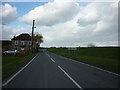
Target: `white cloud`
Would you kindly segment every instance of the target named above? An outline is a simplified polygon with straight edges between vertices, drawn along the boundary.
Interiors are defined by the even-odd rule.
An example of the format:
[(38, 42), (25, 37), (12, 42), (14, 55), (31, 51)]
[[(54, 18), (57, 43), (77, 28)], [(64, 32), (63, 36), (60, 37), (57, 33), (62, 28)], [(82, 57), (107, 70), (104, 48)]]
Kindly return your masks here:
[[(68, 16), (71, 16), (71, 12), (68, 12), (63, 14), (63, 12), (65, 9), (68, 10), (68, 8), (66, 9), (66, 6), (59, 5), (57, 1), (55, 5), (53, 2), (42, 6), (40, 6), (31, 11), (20, 19), (21, 20), (24, 18), (25, 21), (22, 21), (30, 24), (33, 22), (30, 23), (30, 16), (32, 19), (34, 15), (33, 12), (35, 13), (37, 19), (40, 20), (37, 24), (42, 24), (39, 26), (36, 25), (35, 31), (38, 32), (42, 33), (42, 34), (44, 38), (44, 44), (43, 42), (42, 46), (86, 46), (90, 43), (94, 43), (99, 46), (102, 45), (100, 46), (109, 45), (107, 46), (113, 45), (117, 45), (118, 43), (118, 16), (117, 7), (115, 3), (88, 3), (87, 5), (83, 6), (79, 6), (78, 4), (71, 2), (71, 4), (67, 2), (67, 7), (71, 5), (72, 4), (73, 6), (77, 6), (77, 11), (74, 12), (72, 11), (74, 13), (71, 18)], [(7, 33), (6, 35), (4, 34), (3, 38), (4, 37), (5, 39), (6, 37), (9, 31), (13, 32), (10, 34), (13, 35), (19, 34), (22, 32), (31, 32), (31, 27), (27, 26), (29, 27), (26, 27), (6, 28), (4, 32), (3, 33)], [(61, 16), (60, 21), (59, 18), (54, 17), (57, 15), (57, 16)], [(75, 7), (70, 8), (75, 11), (76, 7)], [(38, 17), (40, 13), (41, 13), (40, 18)], [(41, 9), (45, 11), (42, 13)], [(54, 11), (52, 13), (51, 9)], [(52, 7), (51, 8), (47, 8), (50, 7)], [(38, 16), (37, 15), (38, 12)], [(50, 22), (51, 20), (51, 24)]]
[(17, 11), (16, 7), (12, 7), (10, 4), (6, 4), (4, 5), (0, 5), (0, 8), (2, 12), (0, 14), (0, 21), (2, 18), (2, 24), (8, 24), (16, 19)]
[(116, 19), (117, 17), (117, 7), (116, 3), (108, 3), (110, 2), (106, 3), (100, 3), (96, 2), (98, 3), (91, 3), (86, 6), (87, 7), (82, 7), (80, 12), (78, 16), (79, 17), (78, 22), (80, 25), (84, 25), (87, 26), (85, 25), (97, 24), (98, 23), (99, 24), (102, 20), (103, 23), (107, 22), (105, 23), (109, 23), (109, 21), (114, 20), (116, 21), (115, 17)]
[[(117, 8), (115, 4), (116, 3), (91, 3), (86, 6), (81, 7), (80, 5), (80, 10), (78, 15), (76, 15), (76, 17), (69, 21), (65, 22), (62, 24), (55, 25), (51, 27), (46, 27), (46, 29), (41, 28), (42, 31), (44, 36), (47, 37), (46, 40), (47, 44), (49, 41), (49, 45), (53, 45), (62, 46), (66, 45), (67, 46), (84, 46), (89, 44), (90, 43), (94, 43), (99, 46), (100, 45), (118, 45), (118, 15)], [(45, 45), (44, 43), (43, 45)]]
[(9, 40), (7, 39), (11, 40), (15, 34), (16, 36), (22, 33), (31, 33), (31, 27), (29, 26), (22, 27), (20, 26), (15, 26), (17, 27), (13, 26), (2, 25), (1, 28), (2, 26), (2, 39), (5, 40)]
[[(62, 0), (60, 3), (60, 0), (55, 0), (54, 2), (50, 2), (46, 4), (44, 6), (40, 6), (36, 7), (34, 10), (32, 10), (27, 14), (22, 17), (21, 17), (18, 19), (22, 22), (24, 22), (28, 24), (32, 24), (32, 20), (34, 19), (36, 20), (36, 24), (43, 25), (53, 25), (58, 23), (62, 23), (68, 21), (74, 17), (78, 12), (79, 8), (79, 5), (77, 3), (73, 2), (64, 2), (64, 0)], [(72, 0), (68, 0), (70, 1)]]
[(97, 4), (92, 4), (94, 3), (90, 4), (85, 7), (81, 7), (81, 10), (78, 16), (79, 17), (78, 22), (80, 25), (86, 25), (93, 24), (97, 23), (100, 19), (100, 14), (101, 14), (99, 10), (98, 11), (98, 7), (97, 9), (95, 5)]

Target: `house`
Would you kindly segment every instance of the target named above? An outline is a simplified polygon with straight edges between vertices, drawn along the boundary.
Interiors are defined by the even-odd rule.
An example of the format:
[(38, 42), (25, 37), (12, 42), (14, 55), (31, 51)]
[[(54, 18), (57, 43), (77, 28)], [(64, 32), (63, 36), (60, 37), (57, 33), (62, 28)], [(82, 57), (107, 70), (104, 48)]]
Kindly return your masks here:
[(11, 49), (11, 41), (9, 40), (1, 40), (0, 43), (0, 45), (3, 45), (1, 46), (0, 47), (2, 47), (2, 52), (6, 51), (10, 49)]
[[(11, 39), (12, 41), (12, 45), (13, 49), (15, 49), (19, 51), (21, 51), (30, 52), (31, 50), (32, 44), (31, 40), (31, 36), (30, 35), (26, 33), (23, 33), (17, 36), (15, 36)], [(33, 50), (37, 49), (36, 48), (36, 41), (37, 40), (33, 39)]]

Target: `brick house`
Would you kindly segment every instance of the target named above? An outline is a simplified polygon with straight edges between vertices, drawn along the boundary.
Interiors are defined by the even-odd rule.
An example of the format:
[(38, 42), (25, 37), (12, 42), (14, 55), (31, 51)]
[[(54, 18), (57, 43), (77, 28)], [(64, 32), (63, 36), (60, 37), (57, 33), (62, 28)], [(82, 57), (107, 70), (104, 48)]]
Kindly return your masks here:
[[(15, 36), (11, 39), (12, 41), (12, 48), (22, 52), (24, 51), (25, 52), (30, 52), (31, 50), (32, 43), (31, 40), (31, 36), (30, 35), (26, 33), (23, 33), (17, 36)], [(33, 43), (33, 50), (37, 49), (36, 48), (36, 41), (34, 38)]]

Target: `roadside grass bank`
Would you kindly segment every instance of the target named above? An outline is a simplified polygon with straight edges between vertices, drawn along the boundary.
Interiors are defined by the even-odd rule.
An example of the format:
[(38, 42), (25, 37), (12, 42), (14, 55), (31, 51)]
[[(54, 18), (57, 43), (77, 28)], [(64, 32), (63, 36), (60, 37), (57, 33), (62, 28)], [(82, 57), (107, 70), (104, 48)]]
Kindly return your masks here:
[(91, 64), (91, 65), (99, 67), (113, 72), (120, 74), (119, 70), (120, 72), (119, 63), (120, 63), (119, 58), (120, 60), (119, 55), (119, 51), (120, 49), (117, 47), (78, 47), (76, 51), (72, 51), (67, 49), (68, 48), (48, 48), (47, 50), (54, 53), (70, 58), (84, 63)]
[(21, 54), (19, 55), (2, 55), (2, 78), (3, 80), (7, 77), (11, 75), (11, 74), (15, 72), (27, 63), (37, 54), (30, 54), (32, 55), (28, 54)]

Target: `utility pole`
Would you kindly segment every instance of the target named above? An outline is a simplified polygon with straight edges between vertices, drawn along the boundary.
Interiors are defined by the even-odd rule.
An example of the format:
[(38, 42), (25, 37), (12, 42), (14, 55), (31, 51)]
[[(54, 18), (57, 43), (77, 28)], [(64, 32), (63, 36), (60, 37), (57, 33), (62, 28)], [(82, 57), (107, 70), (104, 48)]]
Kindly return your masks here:
[(32, 41), (31, 52), (32, 54), (33, 52), (33, 40), (34, 32), (34, 28), (35, 28), (37, 27), (34, 27), (35, 21), (34, 19), (33, 21), (32, 32), (31, 43)]

